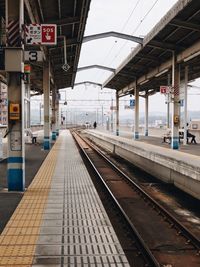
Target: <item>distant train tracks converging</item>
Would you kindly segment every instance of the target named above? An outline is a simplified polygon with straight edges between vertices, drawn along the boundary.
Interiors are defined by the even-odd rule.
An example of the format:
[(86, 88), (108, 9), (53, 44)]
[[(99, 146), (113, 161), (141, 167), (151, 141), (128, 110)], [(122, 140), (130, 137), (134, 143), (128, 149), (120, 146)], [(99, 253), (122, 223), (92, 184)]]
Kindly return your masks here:
[(80, 147), (84, 155), (101, 180), (107, 191), (117, 207), (121, 216), (122, 216), (131, 232), (133, 258), (136, 255), (142, 258), (142, 261), (138, 261), (133, 265), (134, 267), (145, 266), (181, 267), (185, 266), (192, 267), (200, 267), (200, 240), (163, 207), (157, 202), (120, 170), (108, 159), (102, 154), (100, 150), (85, 140), (75, 132), (73, 132), (73, 136)]

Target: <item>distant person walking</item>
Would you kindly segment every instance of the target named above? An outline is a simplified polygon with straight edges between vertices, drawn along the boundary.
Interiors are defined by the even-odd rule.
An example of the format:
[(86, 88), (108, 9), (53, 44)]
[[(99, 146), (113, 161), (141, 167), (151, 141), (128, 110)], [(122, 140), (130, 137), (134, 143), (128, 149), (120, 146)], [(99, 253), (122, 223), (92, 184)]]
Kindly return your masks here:
[(93, 125), (94, 129), (96, 129), (97, 125), (96, 120)]
[(197, 137), (189, 132), (189, 125), (187, 122), (187, 142), (188, 144), (188, 140), (191, 136), (191, 143), (197, 144), (196, 139), (195, 138)]

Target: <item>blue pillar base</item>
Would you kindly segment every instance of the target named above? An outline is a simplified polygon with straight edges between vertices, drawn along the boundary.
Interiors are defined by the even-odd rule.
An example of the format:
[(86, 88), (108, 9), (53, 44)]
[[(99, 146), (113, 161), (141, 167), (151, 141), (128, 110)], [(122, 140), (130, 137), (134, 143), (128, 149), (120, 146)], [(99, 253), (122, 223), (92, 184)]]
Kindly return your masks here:
[(134, 138), (135, 140), (139, 139), (139, 132), (135, 132), (134, 134)]
[(119, 129), (116, 129), (116, 136), (119, 136)]
[(145, 130), (145, 136), (148, 136), (148, 130)]
[(49, 150), (51, 147), (49, 137), (44, 137), (44, 141), (43, 146), (44, 150)]
[(174, 149), (179, 149), (179, 137), (172, 137), (171, 144), (171, 148)]
[(23, 171), (22, 169), (8, 169), (7, 174), (8, 190), (9, 191), (24, 191), (25, 189), (25, 181)]
[(52, 140), (56, 140), (56, 136), (57, 136), (56, 132), (52, 132)]
[(59, 136), (59, 129), (56, 129), (56, 136)]

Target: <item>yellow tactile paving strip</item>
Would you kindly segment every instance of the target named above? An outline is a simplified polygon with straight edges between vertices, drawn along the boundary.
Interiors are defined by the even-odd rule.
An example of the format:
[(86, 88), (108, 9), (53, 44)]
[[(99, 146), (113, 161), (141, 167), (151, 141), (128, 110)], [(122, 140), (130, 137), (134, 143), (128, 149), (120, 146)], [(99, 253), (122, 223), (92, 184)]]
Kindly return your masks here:
[(31, 184), (28, 189), (25, 193), (21, 201), (10, 219), (0, 237), (0, 266), (28, 267), (32, 265), (36, 244), (40, 230), (40, 226), (42, 221), (43, 213), (47, 200), (48, 195), (50, 190), (52, 178), (56, 164), (58, 151), (61, 145), (61, 140), (58, 140), (53, 147), (44, 161)]

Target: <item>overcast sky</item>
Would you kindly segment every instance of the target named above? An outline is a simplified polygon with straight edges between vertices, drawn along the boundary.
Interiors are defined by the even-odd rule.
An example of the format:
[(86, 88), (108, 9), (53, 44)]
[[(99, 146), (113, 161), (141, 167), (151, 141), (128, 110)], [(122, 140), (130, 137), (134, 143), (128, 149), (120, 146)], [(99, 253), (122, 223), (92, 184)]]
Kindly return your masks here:
[[(97, 0), (92, 0), (85, 32), (85, 36), (109, 31), (115, 31), (142, 37), (146, 35), (177, 1), (178, 0)], [(110, 37), (104, 39), (96, 40), (85, 43), (83, 43), (79, 63), (79, 67), (96, 64), (114, 68), (117, 68), (124, 59), (128, 56), (131, 51), (137, 44), (135, 43), (117, 38)], [(99, 98), (98, 88), (93, 85), (82, 85), (74, 88), (74, 90), (67, 90), (67, 98), (80, 99), (84, 100), (89, 99), (89, 100)], [(76, 78), (76, 83), (80, 82), (89, 81), (102, 84), (111, 74), (111, 72), (94, 69), (78, 72)], [(166, 111), (165, 98), (158, 93), (154, 96), (150, 97), (150, 111)], [(189, 97), (189, 109), (195, 110), (199, 110), (199, 105), (200, 95), (199, 97), (200, 90), (195, 89), (188, 92), (193, 95)], [(141, 102), (140, 110), (144, 111), (143, 99)], [(109, 99), (111, 94), (105, 94)]]

